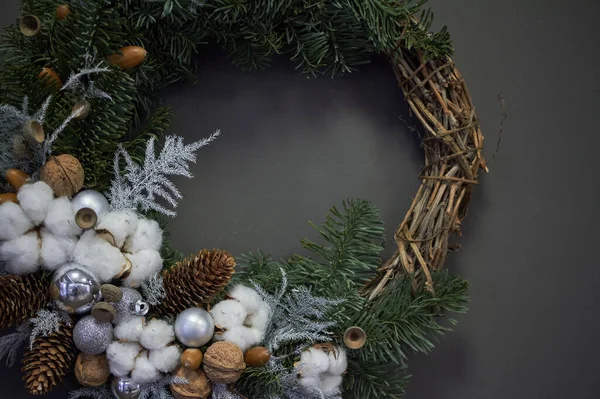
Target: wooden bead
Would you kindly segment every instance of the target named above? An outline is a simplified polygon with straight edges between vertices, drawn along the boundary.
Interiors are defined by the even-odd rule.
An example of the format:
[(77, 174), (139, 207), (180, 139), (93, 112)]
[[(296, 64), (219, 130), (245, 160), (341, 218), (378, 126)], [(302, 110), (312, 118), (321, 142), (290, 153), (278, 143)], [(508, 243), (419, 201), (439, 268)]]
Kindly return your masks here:
[(33, 15), (25, 15), (19, 19), (19, 28), (23, 35), (30, 37), (36, 35), (40, 32), (41, 28), (41, 23), (38, 17)]
[(10, 169), (6, 171), (5, 177), (8, 183), (17, 191), (29, 180), (30, 176), (26, 173), (20, 170), (16, 169)]
[(133, 68), (143, 63), (147, 55), (147, 51), (143, 47), (135, 46), (129, 46), (120, 49), (118, 53), (107, 56), (107, 60), (110, 64), (118, 66), (124, 69), (128, 69)]
[(68, 17), (71, 12), (70, 7), (66, 4), (62, 4), (64, 5), (59, 5), (56, 9), (56, 16), (58, 20), (64, 20)]
[(247, 366), (254, 367), (260, 367), (264, 366), (270, 361), (271, 355), (267, 348), (263, 347), (254, 347), (246, 351), (244, 359)]
[(365, 345), (367, 338), (365, 331), (362, 328), (355, 326), (348, 328), (345, 332), (343, 340), (345, 345), (350, 349), (359, 349)]
[(89, 229), (95, 226), (97, 222), (98, 218), (96, 213), (93, 209), (85, 207), (87, 208), (82, 208), (76, 213), (75, 218), (76, 224), (82, 229)]
[(203, 354), (200, 349), (188, 348), (182, 354), (180, 359), (183, 367), (194, 370), (199, 368), (202, 362), (203, 358)]
[(63, 82), (62, 81), (56, 72), (50, 68), (46, 67), (44, 67), (38, 76), (41, 79), (49, 86), (54, 86), (58, 89), (62, 86)]
[(84, 182), (84, 171), (80, 162), (75, 157), (66, 154), (55, 156), (50, 156), (47, 162), (40, 170), (40, 179), (50, 186), (53, 190), (56, 196), (60, 197), (64, 196), (71, 197), (82, 189)]
[(15, 193), (3, 193), (5, 194), (0, 194), (0, 205), (6, 202), (9, 202), (18, 203), (17, 196)]

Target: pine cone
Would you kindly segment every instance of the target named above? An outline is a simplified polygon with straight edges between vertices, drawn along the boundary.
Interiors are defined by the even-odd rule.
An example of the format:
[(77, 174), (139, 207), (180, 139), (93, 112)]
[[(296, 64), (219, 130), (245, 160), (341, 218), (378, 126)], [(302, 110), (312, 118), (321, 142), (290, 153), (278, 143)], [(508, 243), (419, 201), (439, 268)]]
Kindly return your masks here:
[(234, 258), (230, 256), (227, 252), (215, 249), (211, 251), (205, 249), (196, 255), (191, 256), (176, 264), (171, 269), (163, 271), (164, 287), (166, 296), (160, 305), (154, 309), (158, 316), (175, 315), (186, 309), (193, 307), (200, 307), (211, 302), (227, 285), (234, 272), (235, 264)]
[(3, 328), (19, 324), (32, 317), (41, 309), (48, 305), (51, 301), (51, 297), (49, 288), (51, 276), (47, 273), (39, 272), (34, 274), (22, 275), (4, 275), (0, 276), (0, 328)]
[(73, 339), (73, 327), (62, 323), (59, 331), (52, 334), (46, 337), (38, 337), (33, 344), (33, 348), (25, 353), (22, 362), (23, 366), (22, 371), (26, 389), (33, 395), (39, 395), (48, 393), (53, 387), (60, 383), (68, 371), (72, 369), (77, 352)]

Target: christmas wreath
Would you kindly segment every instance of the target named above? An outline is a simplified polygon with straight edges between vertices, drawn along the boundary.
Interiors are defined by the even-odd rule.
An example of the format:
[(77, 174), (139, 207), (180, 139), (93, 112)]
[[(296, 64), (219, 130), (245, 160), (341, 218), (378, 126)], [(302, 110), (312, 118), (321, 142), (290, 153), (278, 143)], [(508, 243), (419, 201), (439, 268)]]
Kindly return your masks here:
[[(407, 356), (414, 352), (428, 353), (438, 335), (449, 329), (440, 317), (466, 310), (467, 282), (443, 269), (451, 234), (458, 234), (480, 169), (487, 170), (481, 153), (483, 139), (467, 87), (450, 58), (452, 47), (447, 29), (431, 33), (432, 16), (421, 1), (358, 0), (152, 0), (23, 0), (21, 18), (3, 32), (0, 48), (0, 256), (4, 273), (0, 277), (0, 328), (17, 327), (0, 338), (0, 356), (14, 364), (19, 346), (27, 344), (22, 366), (24, 385), (34, 395), (43, 394), (73, 375), (81, 386), (71, 392), (70, 398), (156, 398), (399, 398), (405, 393)], [(382, 263), (383, 228), (377, 208), (363, 199), (350, 199), (331, 209), (322, 226), (315, 226), (323, 242), (300, 241), (313, 257), (296, 255), (277, 261), (261, 252), (234, 257), (222, 250), (204, 250), (185, 258), (170, 246), (164, 226), (181, 197), (170, 176), (191, 176), (189, 166), (199, 149), (216, 140), (218, 131), (193, 144), (165, 134), (172, 118), (169, 109), (159, 105), (156, 92), (171, 83), (194, 80), (197, 54), (207, 42), (217, 43), (230, 52), (234, 64), (247, 69), (265, 68), (273, 56), (286, 53), (306, 75), (349, 73), (378, 53), (389, 57), (401, 89), (415, 117), (422, 123), (425, 164), (419, 177), (423, 182), (394, 236), (397, 249), (392, 257)]]

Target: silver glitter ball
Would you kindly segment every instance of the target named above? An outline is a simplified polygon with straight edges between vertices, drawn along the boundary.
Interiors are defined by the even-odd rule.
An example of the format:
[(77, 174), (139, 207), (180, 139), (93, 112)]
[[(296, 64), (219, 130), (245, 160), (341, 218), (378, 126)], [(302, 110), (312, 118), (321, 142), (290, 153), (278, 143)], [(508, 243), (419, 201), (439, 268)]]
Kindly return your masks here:
[(114, 376), (111, 382), (111, 391), (115, 398), (116, 399), (137, 399), (140, 395), (140, 385), (133, 382), (131, 378), (127, 377), (122, 377)]
[(135, 306), (138, 301), (142, 301), (142, 296), (139, 292), (132, 288), (126, 287), (121, 287), (123, 293), (123, 297), (119, 302), (113, 303), (115, 307), (117, 314), (114, 320), (113, 319), (113, 324), (117, 325), (124, 321), (133, 317), (137, 315), (135, 312)]
[(214, 334), (214, 321), (211, 315), (206, 310), (199, 308), (189, 308), (178, 315), (176, 319), (174, 328), (177, 339), (186, 346), (191, 347), (201, 347), (210, 341)]
[(98, 322), (93, 316), (89, 315), (79, 320), (76, 324), (73, 331), (73, 339), (76, 346), (80, 351), (86, 354), (93, 355), (99, 354), (105, 352), (109, 345), (113, 340), (113, 327), (111, 323), (107, 322)]
[(96, 280), (92, 274), (74, 264), (73, 267), (64, 267), (58, 270), (54, 275), (52, 280), (51, 291), (52, 296), (59, 308), (71, 314), (84, 314), (90, 311), (93, 306), (100, 298), (100, 285)]
[(98, 216), (102, 214), (110, 211), (110, 206), (108, 201), (103, 195), (96, 191), (92, 190), (84, 190), (79, 193), (73, 197), (71, 201), (71, 205), (74, 212), (75, 213), (83, 208), (89, 208), (95, 211)]

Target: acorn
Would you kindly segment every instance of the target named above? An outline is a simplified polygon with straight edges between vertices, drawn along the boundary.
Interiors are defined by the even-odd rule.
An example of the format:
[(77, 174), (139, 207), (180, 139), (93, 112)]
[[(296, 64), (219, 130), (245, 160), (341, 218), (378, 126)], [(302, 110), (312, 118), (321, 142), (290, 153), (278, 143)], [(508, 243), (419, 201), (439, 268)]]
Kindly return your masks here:
[(99, 322), (105, 323), (106, 322), (112, 322), (116, 316), (117, 313), (115, 307), (111, 304), (107, 302), (99, 302), (94, 305), (91, 311), (91, 315)]
[(18, 204), (17, 195), (14, 193), (2, 193), (4, 194), (0, 194), (0, 205), (7, 202), (12, 202)]
[(48, 86), (56, 86), (56, 88), (58, 88), (62, 87), (63, 82), (62, 81), (56, 72), (50, 68), (44, 66), (38, 76), (38, 78), (42, 79)]
[(200, 349), (192, 348), (187, 348), (182, 354), (180, 359), (183, 367), (194, 370), (199, 368), (202, 362), (203, 358), (203, 354)]
[(40, 144), (44, 142), (45, 138), (45, 133), (42, 125), (38, 122), (34, 120), (29, 120), (23, 128), (24, 135), (26, 140), (33, 144)]
[(58, 20), (64, 20), (68, 17), (71, 12), (70, 7), (66, 4), (62, 4), (64, 5), (59, 5), (56, 9), (56, 16)]
[(246, 351), (244, 358), (246, 365), (252, 367), (260, 367), (264, 366), (270, 361), (271, 355), (268, 349), (264, 347), (253, 347)]
[(343, 339), (345, 346), (351, 349), (359, 349), (363, 347), (366, 343), (367, 337), (365, 331), (361, 328), (357, 326), (354, 326), (349, 328), (345, 331)]
[(75, 216), (75, 220), (77, 225), (82, 229), (89, 229), (95, 226), (97, 222), (98, 218), (97, 214), (94, 210), (90, 208), (85, 207), (78, 210)]
[(50, 186), (53, 190), (56, 196), (60, 197), (64, 196), (71, 197), (81, 190), (83, 186), (85, 174), (82, 165), (76, 157), (66, 154), (55, 156), (50, 156), (45, 164), (40, 171), (40, 179)]
[(119, 302), (123, 296), (123, 292), (121, 288), (111, 284), (103, 284), (100, 289), (103, 299), (107, 302)]
[(20, 170), (16, 169), (8, 169), (5, 175), (5, 178), (10, 185), (17, 191), (30, 179), (30, 176), (26, 173)]
[(118, 66), (124, 69), (130, 69), (135, 67), (143, 63), (147, 55), (147, 51), (143, 47), (135, 46), (128, 46), (120, 49), (118, 53), (112, 54), (107, 57), (107, 60), (110, 64)]
[(41, 23), (38, 17), (33, 15), (25, 15), (20, 18), (19, 23), (19, 29), (25, 36), (30, 37), (37, 35), (41, 29)]

